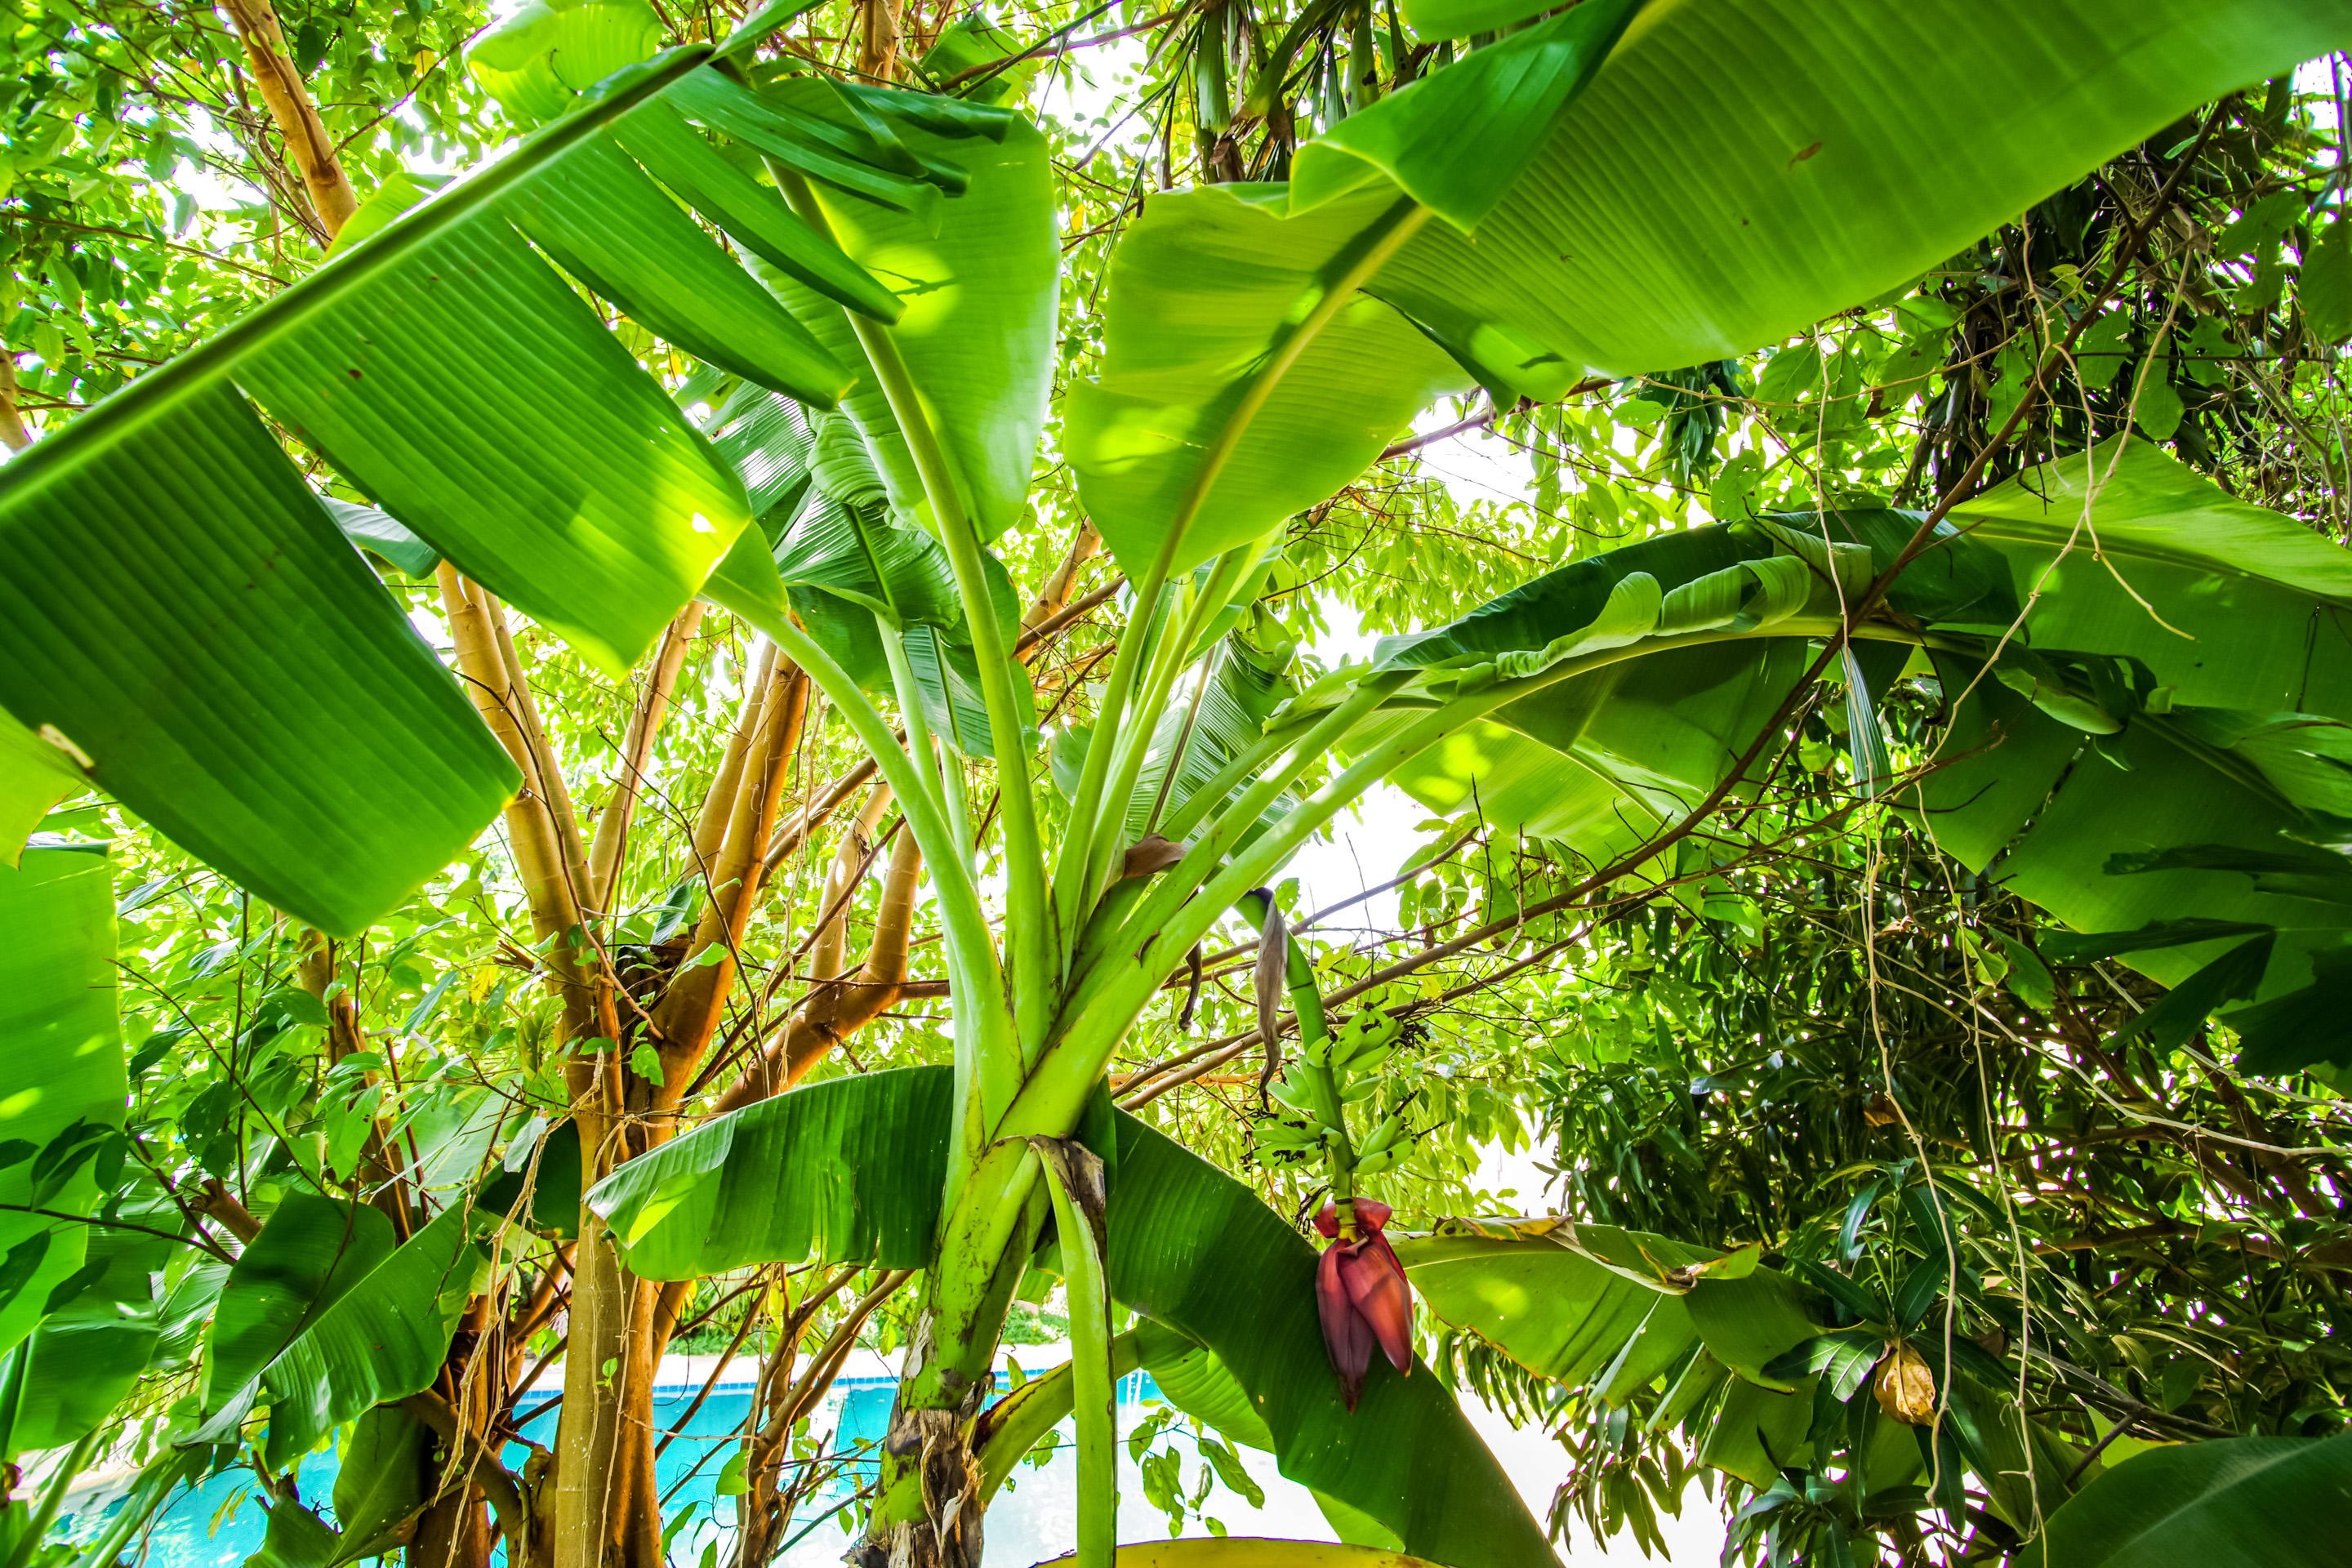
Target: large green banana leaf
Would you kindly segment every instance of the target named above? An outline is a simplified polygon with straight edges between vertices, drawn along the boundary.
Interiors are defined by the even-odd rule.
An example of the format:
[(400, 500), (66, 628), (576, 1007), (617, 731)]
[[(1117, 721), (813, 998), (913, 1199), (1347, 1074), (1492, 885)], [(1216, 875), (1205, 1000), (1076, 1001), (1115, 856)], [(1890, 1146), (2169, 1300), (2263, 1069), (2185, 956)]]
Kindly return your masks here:
[[(1891, 1348), (1885, 1329), (1866, 1325), (1824, 1331), (1811, 1320), (1790, 1276), (1759, 1266), (1753, 1247), (1720, 1256), (1653, 1235), (1548, 1219), (1445, 1221), (1438, 1234), (1396, 1244), (1415, 1288), (1434, 1316), (1475, 1334), (1538, 1375), (1615, 1405), (1664, 1376), (1666, 1389), (1649, 1415), (1653, 1431), (1681, 1426), (1698, 1462), (1768, 1489), (1802, 1455), (1826, 1400), (1843, 1404), (1865, 1494), (1914, 1483), (1924, 1456), (1912, 1429), (1885, 1415), (1864, 1385)], [(2081, 1457), (2038, 1422), (2026, 1438), (2013, 1400), (1967, 1375), (1936, 1374), (1959, 1458), (1986, 1489), (1992, 1511), (2022, 1531), (2072, 1492)], [(1944, 1351), (1927, 1343), (1935, 1365), (1948, 1365)]]
[[(2122, 438), (2031, 469), (1969, 500), (1955, 515), (2007, 575), (2015, 605), (2038, 595), (2022, 632), (2035, 649), (2089, 652), (2134, 658), (2181, 704), (2278, 712), (2345, 713), (2352, 704), (2352, 552), (2279, 513), (2239, 500), (2144, 439)], [(1978, 626), (1998, 633), (2009, 621), (1979, 614)], [(1938, 624), (1965, 626), (1961, 617), (1946, 613)]]
[(1491, 1563), (1549, 1564), (1553, 1560), (1546, 1538), (1446, 1389), (1424, 1365), (1402, 1377), (1381, 1362), (1372, 1366), (1356, 1411), (1347, 1410), (1325, 1350), (1314, 1299), (1316, 1249), (1243, 1184), (1139, 1122), (1121, 1115), (1109, 1221), (1111, 1287), (1118, 1300), (1204, 1347), (1241, 1388), (1270, 1435), (1284, 1474), (1368, 1516), (1395, 1536), (1405, 1552), (1465, 1568)]
[[(890, 288), (904, 307), (891, 337), (960, 503), (985, 541), (1021, 518), (1051, 385), (1059, 267), (1055, 209), (1045, 139), (1030, 122), (1008, 110), (817, 79), (783, 79), (760, 98), (716, 79), (691, 84), (688, 109), (747, 144), (787, 163), (814, 138), (866, 136), (880, 113), (889, 113), (902, 167), (918, 168), (958, 195), (944, 216), (925, 204), (877, 199), (877, 193), (835, 180), (814, 194), (832, 236), (861, 268)], [(916, 458), (847, 317), (798, 280), (777, 278), (770, 285), (856, 378), (840, 400), (866, 438), (894, 512), (907, 525), (931, 525)]]
[(152, 1363), (159, 1342), (160, 1325), (152, 1304), (143, 1310), (126, 1304), (94, 1302), (65, 1308), (43, 1323), (26, 1342), (27, 1364), (25, 1400), (13, 1439), (24, 1452), (68, 1446), (117, 1418), (121, 1403)]
[[(153, 1360), (163, 1335), (163, 1303), (157, 1300), (155, 1280), (177, 1247), (164, 1237), (121, 1228), (91, 1226), (87, 1240), (81, 1284), (47, 1317), (18, 1352), (27, 1357), (24, 1390), (9, 1440), (19, 1453), (70, 1445), (117, 1416), (119, 1403)], [(132, 1221), (160, 1230), (184, 1224), (175, 1210), (161, 1205)]]
[(1435, 1234), (1397, 1242), (1399, 1258), (1434, 1316), (1470, 1331), (1539, 1376), (1571, 1386), (1596, 1384), (1601, 1396), (1613, 1401), (1661, 1376), (1701, 1345), (1716, 1363), (1762, 1387), (1783, 1393), (1794, 1385), (1770, 1364), (1792, 1347), (1819, 1334), (1785, 1275), (1759, 1267), (1755, 1248), (1720, 1254), (1652, 1234), (1546, 1218), (1538, 1220), (1453, 1220)]
[(1940, 0), (1890, 7), (1872, 0), (1653, 0), (1632, 23), (1589, 89), (1559, 114), (1510, 191), (1470, 236), (1433, 227), (1401, 260), (1403, 308), (1475, 268), (1510, 292), (1496, 323), (1571, 363), (1622, 374), (1664, 369), (1740, 353), (1904, 281), (2206, 100), (2276, 74), (2352, 37), (2352, 9), (2336, 0)]
[[(874, 464), (875, 447), (845, 412), (828, 413), (808, 426), (788, 398), (748, 385), (719, 413), (719, 446), (751, 483), (779, 500), (762, 513), (762, 537), (746, 532), (712, 580), (712, 596), (740, 607), (753, 600), (772, 610), (787, 605), (807, 630), (865, 690), (896, 693), (884, 636), (901, 638), (921, 710), (932, 731), (966, 756), (989, 755), (992, 737), (972, 637), (950, 559), (939, 541), (916, 526), (895, 524), (887, 489)], [(981, 562), (1001, 643), (1009, 645), (1018, 632), (1019, 599), (1000, 561), (983, 548)], [(1029, 683), (1014, 682), (1015, 699), (1028, 702)], [(756, 553), (763, 537), (772, 569)], [(1026, 705), (1019, 717), (1025, 729), (1034, 721)]]
[(550, 5), (544, 0), (528, 0), (467, 47), (466, 63), (468, 72), (517, 121), (531, 125), (559, 116), (571, 108), (578, 94), (609, 75), (649, 57), (658, 47), (663, 30), (660, 17), (642, 0), (575, 0)]
[(1469, 1330), (1536, 1374), (1578, 1388), (1612, 1371), (1632, 1346), (1648, 1375), (1632, 1381), (1644, 1384), (1689, 1352), (1696, 1338), (1687, 1318), (1661, 1280), (1608, 1265), (1579, 1247), (1560, 1245), (1549, 1237), (1528, 1239), (1472, 1236), (1402, 1239), (1396, 1247), (1419, 1296), (1434, 1316), (1458, 1329)]
[[(1407, 1378), (1376, 1366), (1356, 1412), (1348, 1412), (1324, 1349), (1313, 1296), (1315, 1249), (1245, 1186), (1130, 1117), (1119, 1116), (1110, 1184), (1108, 1270), (1113, 1298), (1210, 1352), (1255, 1409), (1285, 1473), (1391, 1531), (1406, 1551), (1461, 1568), (1550, 1563), (1544, 1536), (1444, 1388), (1425, 1367)], [(589, 1193), (587, 1205), (609, 1224), (625, 1264), (644, 1279), (688, 1279), (761, 1262), (812, 1259), (918, 1268), (930, 1254), (944, 1173), (952, 1088), (950, 1068), (925, 1067), (828, 1080), (726, 1115), (623, 1166)]]
[(72, 755), (91, 779), (178, 842), (270, 900), (332, 930), (349, 932), (394, 904), (471, 838), (518, 783), (503, 753), (247, 406), (224, 388), (188, 392), (166, 417), (109, 419), (116, 433), (73, 442), (102, 412), (31, 449), (0, 476), (0, 531), (12, 568), (0, 575), (0, 704)]
[[(2049, 700), (2037, 680), (1984, 676), (1982, 659), (1941, 652), (1936, 665), (1949, 692), (1971, 686), (1922, 795), (1926, 818), (1943, 847), (2082, 931), (2121, 932), (2183, 916), (2276, 931), (2251, 993), (2272, 997), (2309, 979), (2313, 956), (2336, 948), (2352, 930), (2352, 910), (2306, 897), (2305, 889), (2247, 879), (2238, 866), (2301, 852), (2295, 839), (2331, 840), (2330, 824), (2351, 814), (2352, 649), (2352, 555), (2290, 520), (2238, 501), (2145, 444), (2105, 447), (2032, 470), (1970, 502), (1958, 513), (1969, 537), (1947, 548), (2000, 563), (2016, 604), (2039, 590), (2021, 636), (2037, 652), (2120, 658), (2145, 674), (2153, 690), (2110, 715)], [(2232, 945), (2226, 938), (2130, 951), (2128, 962), (2175, 985)], [(1945, 622), (1998, 633), (2015, 616), (1959, 615)]]
[(1480, 380), (1503, 398), (1555, 396), (1580, 374), (1654, 372), (1749, 351), (1902, 282), (2205, 100), (2282, 71), (2352, 37), (2352, 5), (2338, 0), (1930, 0), (1893, 7), (1870, 0), (1591, 0), (1396, 92), (1299, 151), (1291, 185), (1227, 186), (1154, 197), (1115, 255), (1100, 376), (1073, 391), (1066, 443), (1087, 507), (1130, 574), (1168, 549), (1178, 568), (1255, 536), (1351, 479), (1436, 393)]
[(288, 1497), (269, 1504), (267, 1512), (267, 1526), (262, 1545), (245, 1560), (244, 1568), (330, 1568), (341, 1544), (337, 1531), (298, 1499)]
[(590, 1191), (587, 1204), (608, 1225), (627, 1268), (643, 1279), (689, 1279), (769, 1261), (873, 1262), (887, 1268), (920, 1268), (929, 1258), (945, 1178), (952, 1083), (949, 1068), (915, 1068), (838, 1079), (803, 1088), (720, 1117), (625, 1164)]
[(1241, 1384), (1213, 1353), (1163, 1324), (1143, 1318), (1134, 1330), (1138, 1365), (1151, 1373), (1155, 1384), (1174, 1405), (1238, 1443), (1271, 1452), (1275, 1446), (1273, 1434)]
[[(247, 395), (431, 550), (611, 669), (638, 658), (755, 517), (743, 481), (549, 261), (672, 342), (765, 386), (824, 405), (858, 375), (689, 218), (689, 207), (839, 321), (842, 304), (883, 321), (902, 316), (896, 295), (713, 148), (696, 127), (757, 119), (761, 151), (798, 152), (803, 173), (884, 212), (937, 202), (939, 184), (983, 186), (954, 167), (907, 159), (902, 134), (998, 149), (1020, 140), (999, 114), (983, 125), (908, 95), (864, 95), (855, 126), (777, 110), (688, 47), (622, 74), (489, 169), (404, 212), (209, 343), (150, 374), (0, 470), (0, 708), (126, 805), (257, 893), (328, 931), (352, 931), (394, 905), (477, 832), (518, 782), (504, 755), (258, 418)], [(0, 762), (18, 796), (22, 745)]]
[(2018, 1560), (2032, 1568), (2165, 1568), (2189, 1563), (2203, 1568), (2315, 1568), (2340, 1563), (2352, 1528), (2352, 1436), (2325, 1438), (2246, 1437), (2164, 1446), (2144, 1451), (2106, 1471), (2050, 1516), (2046, 1527)]
[(353, 1422), (348, 1444), (341, 1445), (331, 1499), (341, 1537), (335, 1561), (339, 1563), (387, 1554), (400, 1541), (398, 1531), (429, 1504), (437, 1487), (434, 1434), (418, 1418), (399, 1405), (372, 1408)]
[[(1946, 848), (2082, 931), (2126, 932), (2188, 915), (2218, 923), (2214, 940), (2121, 948), (2135, 967), (2178, 986), (2247, 941), (2228, 928), (2264, 929), (2240, 977), (2217, 976), (2196, 1013), (2247, 998), (2284, 998), (2330, 963), (2352, 931), (2352, 910), (2293, 880), (2245, 875), (2252, 867), (2329, 859), (2302, 841), (2341, 842), (2337, 826), (2352, 810), (2352, 653), (2342, 633), (2352, 610), (2352, 557), (2290, 520), (2239, 503), (2178, 465), (2138, 446), (2116, 458), (2112, 447), (2032, 471), (1968, 505), (1969, 549), (2001, 562), (2018, 593), (2040, 588), (2022, 636), (2037, 651), (2121, 658), (2151, 690), (2098, 711), (2049, 700), (2038, 679), (1985, 678), (1982, 659), (1939, 652), (1936, 664), (1948, 691), (1972, 687), (1922, 793), (1926, 819)], [(2251, 1065), (2274, 1071), (2347, 1055), (2333, 1031), (2295, 1030), (2297, 1049), (2264, 1049)]]
[(7, 1153), (0, 1182), (0, 1261), (10, 1287), (0, 1300), (0, 1351), (15, 1346), (44, 1319), (50, 1295), (85, 1262), (88, 1226), (79, 1219), (46, 1217), (27, 1208), (69, 1216), (93, 1214), (103, 1185), (98, 1172), (111, 1141), (117, 1165), (128, 1089), (118, 1023), (114, 972), (116, 937), (110, 858), (103, 846), (29, 848), (16, 868), (0, 868), (0, 1042), (12, 1064), (12, 1089), (0, 1104), (0, 1147)]
[(294, 1464), (335, 1428), (371, 1408), (427, 1389), (440, 1370), (466, 1301), (484, 1286), (490, 1260), (470, 1233), (473, 1215), (458, 1205), (433, 1220), (316, 1313), (266, 1368), (261, 1379), (270, 1410), (266, 1454), (273, 1469)]
[[(1988, 679), (1982, 679), (1955, 719), (1944, 749), (1954, 761), (1924, 784), (1925, 819), (1940, 842), (1963, 861), (2084, 932), (2126, 932), (2186, 917), (2219, 922), (2215, 938), (2162, 946), (2124, 942), (2126, 962), (2168, 984), (2179, 984), (2261, 926), (2274, 931), (2250, 984), (2212, 1003), (2277, 995), (2310, 980), (2313, 957), (2338, 947), (2352, 928), (2352, 910), (2277, 890), (2229, 867), (2228, 857), (2281, 856), (2345, 802), (2332, 773), (2352, 754), (2352, 730), (2336, 716), (2184, 708), (2131, 716), (2120, 734), (2094, 738)], [(1948, 689), (1958, 690), (1979, 675), (1979, 662), (1940, 657), (1937, 663)]]
[[(2178, 984), (2256, 927), (2273, 932), (2248, 984), (2210, 1004), (2291, 993), (2352, 932), (2352, 914), (2294, 886), (2246, 876), (2250, 864), (2313, 851), (2294, 839), (2328, 837), (2352, 811), (2352, 649), (2334, 628), (2352, 611), (2352, 558), (2290, 519), (2236, 502), (2147, 443), (2107, 447), (2022, 475), (1956, 510), (1941, 538), (1895, 582), (1883, 622), (1863, 635), (1927, 641), (1953, 716), (1913, 804), (1944, 848), (2081, 931), (2123, 932), (2188, 913), (2226, 924), (2212, 940), (2115, 947), (2157, 979)], [(1570, 564), (1432, 632), (1383, 641), (1379, 666), (1423, 668), (1433, 690), (1538, 675), (1573, 658), (1591, 667), (1505, 706), (1403, 765), (1396, 781), (1437, 811), (1476, 807), (1493, 824), (1559, 840), (1605, 864), (1700, 803), (1752, 744), (1859, 584), (1891, 563), (1920, 521), (1916, 514), (1858, 509), (1674, 534)], [(1365, 747), (1411, 719), (1400, 711), (1351, 743)]]
[[(1857, 595), (1870, 574), (1868, 552), (1848, 545), (1831, 550), (1790, 528), (1767, 523), (1691, 530), (1589, 558), (1532, 581), (1438, 631), (1383, 640), (1376, 651), (1376, 668), (1425, 668), (1448, 690), (1495, 679), (1537, 677), (1572, 658), (1600, 657), (1598, 667), (1501, 708), (1406, 763), (1392, 777), (1423, 803), (1448, 815), (1472, 804), (1496, 827), (1559, 840), (1599, 862), (1614, 858), (1684, 814), (1720, 780), (1810, 661), (1807, 641), (1832, 625), (1842, 598)], [(1402, 710), (1350, 744), (1364, 749), (1412, 721)]]
[(208, 1417), (247, 1396), (247, 1388), (316, 1318), (376, 1268), (398, 1245), (389, 1218), (366, 1205), (296, 1193), (283, 1199), (230, 1268), (205, 1334), (202, 1408)]
[(12, 868), (17, 864), (26, 839), (58, 801), (83, 789), (86, 783), (75, 764), (60, 748), (47, 742), (0, 710), (0, 865)]

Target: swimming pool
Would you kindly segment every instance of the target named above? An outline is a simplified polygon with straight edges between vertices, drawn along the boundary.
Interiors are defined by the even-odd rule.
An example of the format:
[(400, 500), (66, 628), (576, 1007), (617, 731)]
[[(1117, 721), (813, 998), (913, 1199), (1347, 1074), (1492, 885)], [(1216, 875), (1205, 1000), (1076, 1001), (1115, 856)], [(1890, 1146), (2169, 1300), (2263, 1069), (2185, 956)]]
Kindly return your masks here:
[[(667, 1558), (677, 1568), (726, 1563), (733, 1536), (734, 1500), (716, 1489), (730, 1447), (742, 1432), (753, 1391), (750, 1381), (721, 1385), (681, 1424), (700, 1385), (665, 1386), (656, 1393), (656, 1419), (675, 1436), (656, 1464), (666, 1525), (675, 1525)], [(777, 1560), (790, 1568), (831, 1568), (851, 1542), (855, 1509), (841, 1508), (886, 1427), (896, 1379), (863, 1377), (837, 1381), (809, 1427), (824, 1439), (824, 1454), (851, 1461), (831, 1490), (803, 1506), (793, 1528), (805, 1532)], [(241, 1563), (262, 1544), (267, 1500), (249, 1470), (217, 1475), (182, 1491), (161, 1515), (147, 1537), (147, 1568), (224, 1568)], [(1016, 1568), (1061, 1554), (1074, 1547), (1075, 1462), (1071, 1423), (1064, 1423), (1046, 1464), (1018, 1467), (986, 1514), (990, 1561)], [(1187, 1498), (1206, 1482), (1201, 1510), (1235, 1533), (1330, 1540), (1332, 1534), (1307, 1489), (1278, 1476), (1272, 1455), (1242, 1448), (1242, 1465), (1265, 1495), (1263, 1508), (1226, 1486), (1201, 1458), (1180, 1419), (1154, 1447), (1175, 1452)], [(1138, 1541), (1166, 1538), (1168, 1519), (1147, 1500), (1138, 1464), (1122, 1441), (1120, 1454), (1120, 1538)], [(1120, 1380), (1117, 1392), (1122, 1436), (1162, 1404), (1150, 1374), (1139, 1372)], [(332, 1448), (308, 1456), (297, 1472), (300, 1497), (326, 1513), (340, 1458)], [(60, 1526), (79, 1541), (95, 1537), (121, 1500), (100, 1490), (77, 1513), (71, 1498)], [(552, 1415), (523, 1425), (533, 1440), (551, 1444)], [(509, 1447), (508, 1463), (520, 1470), (526, 1449)]]

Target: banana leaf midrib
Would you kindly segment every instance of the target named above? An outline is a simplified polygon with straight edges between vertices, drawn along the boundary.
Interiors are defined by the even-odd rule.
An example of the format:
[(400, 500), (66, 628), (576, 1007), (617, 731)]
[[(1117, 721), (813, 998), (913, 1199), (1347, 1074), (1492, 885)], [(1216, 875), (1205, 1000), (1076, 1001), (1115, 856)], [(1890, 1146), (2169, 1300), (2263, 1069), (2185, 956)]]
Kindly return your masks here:
[[(2011, 517), (1971, 515), (1955, 524), (1958, 536), (1984, 539), (2026, 550), (2055, 552), (2053, 566), (2078, 550), (2093, 564), (2122, 560), (2209, 574), (2216, 569), (2212, 554), (2166, 546), (2120, 531), (2113, 540), (2100, 533), (2086, 521), (2074, 531), (2080, 537), (2054, 539), (2027, 521)], [(2309, 596), (2336, 608), (2352, 610), (2352, 595), (2337, 595), (2284, 580), (2259, 568), (2239, 567), (2245, 577), (2266, 586)], [(2183, 641), (2196, 640), (2183, 634)]]
[(635, 80), (614, 88), (604, 98), (531, 135), (505, 159), (403, 215), (364, 244), (333, 256), (257, 310), (201, 345), (138, 378), (55, 435), (36, 442), (0, 473), (0, 492), (26, 498), (69, 474), (82, 462), (105, 459), (122, 435), (173, 411), (181, 400), (228, 374), (247, 353), (298, 330), (312, 310), (330, 309), (446, 230), (483, 211), (521, 180), (709, 62), (710, 47), (692, 44), (647, 62)]
[[(1645, 637), (1623, 645), (1566, 658), (1542, 671), (1498, 682), (1491, 690), (1501, 692), (1488, 716), (1507, 725), (1498, 710), (1551, 686), (1620, 663), (1690, 647), (1776, 639), (1817, 640), (1838, 635), (1843, 624), (1836, 616), (1795, 616), (1756, 628), (1722, 627)], [(1971, 652), (1978, 646), (1974, 641), (1874, 620), (1853, 628), (1851, 635), (1858, 639)], [(1437, 696), (1424, 688), (1410, 689), (1383, 701), (1374, 712), (1434, 711), (1448, 707), (1459, 698)]]

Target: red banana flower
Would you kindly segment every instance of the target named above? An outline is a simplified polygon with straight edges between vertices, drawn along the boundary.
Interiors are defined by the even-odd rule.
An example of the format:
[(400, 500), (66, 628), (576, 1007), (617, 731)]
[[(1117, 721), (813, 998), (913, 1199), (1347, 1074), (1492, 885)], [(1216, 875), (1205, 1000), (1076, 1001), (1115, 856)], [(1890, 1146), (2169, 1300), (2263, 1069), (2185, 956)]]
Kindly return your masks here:
[(1370, 1199), (1353, 1199), (1356, 1239), (1340, 1240), (1337, 1206), (1328, 1202), (1315, 1218), (1318, 1231), (1333, 1240), (1319, 1259), (1317, 1277), (1318, 1309), (1328, 1354), (1340, 1378), (1348, 1408), (1354, 1410), (1375, 1344), (1400, 1373), (1409, 1374), (1412, 1364), (1412, 1298), (1405, 1273), (1383, 1231), (1391, 1213), (1390, 1205)]

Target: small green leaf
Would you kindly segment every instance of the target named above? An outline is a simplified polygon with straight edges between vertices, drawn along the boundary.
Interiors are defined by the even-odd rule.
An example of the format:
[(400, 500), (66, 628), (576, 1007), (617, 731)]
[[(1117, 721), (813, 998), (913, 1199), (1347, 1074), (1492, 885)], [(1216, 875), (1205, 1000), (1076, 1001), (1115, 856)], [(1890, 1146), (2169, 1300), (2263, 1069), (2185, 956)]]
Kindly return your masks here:
[(2352, 337), (2352, 223), (2340, 216), (2330, 222), (2304, 259), (2298, 292), (2307, 327), (2315, 338), (2332, 345)]
[(0, 1306), (4, 1306), (20, 1293), (38, 1268), (48, 1248), (49, 1237), (47, 1231), (38, 1231), (10, 1247), (5, 1258), (0, 1260)]
[(2055, 979), (2043, 961), (2026, 944), (2004, 933), (1995, 932), (1992, 937), (2008, 963), (2007, 984), (2019, 998), (2037, 1011), (2048, 1011), (2056, 1005)]
[(2182, 402), (2159, 366), (2149, 368), (2139, 386), (2134, 410), (2135, 423), (2144, 435), (2156, 441), (2168, 440), (2177, 433), (2185, 412)]

